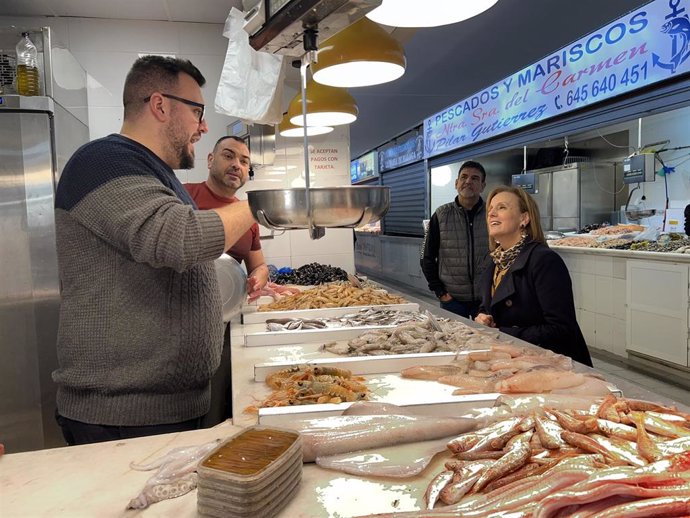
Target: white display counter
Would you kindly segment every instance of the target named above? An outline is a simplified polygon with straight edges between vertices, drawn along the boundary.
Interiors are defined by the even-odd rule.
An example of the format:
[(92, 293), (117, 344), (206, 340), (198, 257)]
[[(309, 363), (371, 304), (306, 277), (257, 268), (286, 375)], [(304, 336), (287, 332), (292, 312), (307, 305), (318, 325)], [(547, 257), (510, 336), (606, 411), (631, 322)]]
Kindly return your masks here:
[[(88, 445), (5, 455), (0, 458), (0, 516), (63, 517), (196, 517), (196, 490), (181, 497), (156, 503), (141, 511), (126, 511), (125, 507), (142, 489), (146, 481), (153, 473), (131, 470), (130, 462), (147, 463), (178, 447), (199, 444), (236, 434), (242, 427), (256, 423), (258, 416), (242, 414), (241, 409), (251, 398), (249, 388), (258, 386), (254, 376), (254, 364), (271, 361), (301, 361), (305, 358), (324, 356), (310, 344), (306, 346), (245, 347), (239, 339), (232, 345), (233, 371), (234, 426), (227, 422), (209, 429)], [(281, 513), (282, 517), (296, 518), (337, 517), (344, 518), (368, 514), (423, 509), (423, 493), (431, 478), (442, 469), (443, 462), (451, 456), (444, 452), (437, 455), (426, 469), (418, 476), (404, 479), (359, 477), (323, 469), (313, 464), (304, 465), (302, 483), (296, 496)], [(667, 398), (658, 396), (615, 376), (607, 375), (606, 379), (618, 387), (626, 397), (652, 400), (664, 404), (676, 404)], [(417, 300), (421, 310), (428, 309), (439, 315), (450, 315), (433, 306)], [(243, 337), (242, 325), (234, 322), (232, 337)], [(677, 404), (680, 409), (690, 413), (690, 408)]]
[(688, 315), (690, 295), (689, 279), (690, 267), (690, 254), (562, 247), (552, 247), (564, 259), (571, 276), (578, 321), (588, 345), (635, 363), (636, 367), (644, 368), (653, 373), (673, 376), (673, 380), (680, 383), (690, 381), (689, 326)]

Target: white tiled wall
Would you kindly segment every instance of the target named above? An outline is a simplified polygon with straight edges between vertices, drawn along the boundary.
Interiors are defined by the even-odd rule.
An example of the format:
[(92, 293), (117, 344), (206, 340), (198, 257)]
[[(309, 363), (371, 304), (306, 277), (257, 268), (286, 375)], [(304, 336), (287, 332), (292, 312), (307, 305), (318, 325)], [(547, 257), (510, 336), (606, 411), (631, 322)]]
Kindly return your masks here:
[(626, 292), (626, 259), (604, 256), (597, 256), (559, 251), (569, 270), (572, 282), (578, 322), (588, 345), (627, 358), (626, 345), (626, 314), (625, 310)]
[[(34, 27), (51, 26), (54, 41), (69, 49), (88, 74), (89, 121), (90, 139), (95, 139), (119, 131), (122, 123), (122, 93), (125, 77), (132, 64), (141, 54), (152, 53), (170, 54), (191, 60), (200, 70), (207, 80), (203, 93), (208, 108), (206, 118), (210, 130), (196, 146), (195, 168), (187, 171), (176, 171), (182, 182), (200, 182), (207, 178), (206, 157), (216, 139), (225, 134), (227, 126), (235, 120), (212, 110), (228, 42), (222, 35), (223, 24), (185, 23), (112, 20), (82, 18), (12, 18), (0, 16), (0, 26)], [(289, 231), (270, 240), (261, 240), (267, 261), (279, 267), (288, 266), (296, 267), (315, 261), (341, 267), (354, 272), (354, 259), (352, 229), (326, 229), (326, 237), (315, 241), (310, 240), (306, 231)], [(256, 179), (244, 189), (286, 188), (304, 186), (304, 162), (301, 139), (287, 139), (277, 136), (276, 141), (276, 157), (274, 166), (256, 169)], [(334, 169), (323, 171), (311, 170), (310, 179), (313, 186), (349, 185), (349, 128), (341, 127), (331, 134), (310, 138), (313, 147), (334, 149)], [(296, 91), (285, 87), (284, 93), (285, 107)], [(271, 235), (270, 231), (262, 227), (261, 235)], [(239, 198), (246, 197), (241, 191)]]

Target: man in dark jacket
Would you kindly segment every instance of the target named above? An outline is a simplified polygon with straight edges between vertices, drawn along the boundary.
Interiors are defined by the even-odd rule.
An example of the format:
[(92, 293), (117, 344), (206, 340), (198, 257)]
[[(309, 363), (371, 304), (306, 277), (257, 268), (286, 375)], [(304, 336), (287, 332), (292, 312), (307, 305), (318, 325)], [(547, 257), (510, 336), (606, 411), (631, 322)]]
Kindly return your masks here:
[(421, 261), (422, 270), (428, 282), (429, 288), (439, 298), (441, 308), (472, 319), (476, 314), (481, 300), (480, 283), (479, 283), (488, 253), (488, 239), (485, 204), (480, 196), (486, 184), (486, 171), (480, 163), (473, 161), (467, 161), (461, 165), (455, 184), (458, 195), (452, 202), (440, 206), (432, 216), (425, 237)]

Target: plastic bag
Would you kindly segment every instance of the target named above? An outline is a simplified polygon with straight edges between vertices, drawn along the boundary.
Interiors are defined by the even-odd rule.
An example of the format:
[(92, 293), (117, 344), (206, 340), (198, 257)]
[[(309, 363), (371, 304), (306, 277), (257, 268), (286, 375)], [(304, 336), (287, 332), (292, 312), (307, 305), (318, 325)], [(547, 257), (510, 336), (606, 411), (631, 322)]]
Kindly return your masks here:
[(638, 234), (638, 235), (634, 237), (633, 241), (638, 241), (636, 242), (645, 241), (655, 241), (659, 238), (660, 232), (658, 228), (650, 226), (646, 229)]
[(229, 41), (224, 64), (215, 98), (215, 112), (239, 118), (249, 123), (278, 124), (282, 118), (281, 108), (283, 76), (283, 56), (256, 51), (249, 45), (249, 36), (243, 29), (244, 22), (243, 15), (239, 10), (232, 8), (226, 20), (223, 34)]

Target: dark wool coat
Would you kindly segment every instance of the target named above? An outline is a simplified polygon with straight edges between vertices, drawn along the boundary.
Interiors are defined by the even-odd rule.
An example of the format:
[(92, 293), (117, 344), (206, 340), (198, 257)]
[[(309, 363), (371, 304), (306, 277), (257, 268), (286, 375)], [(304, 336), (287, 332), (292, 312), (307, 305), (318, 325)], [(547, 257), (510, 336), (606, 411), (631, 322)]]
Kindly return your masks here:
[(500, 331), (539, 346), (570, 357), (574, 360), (589, 366), (592, 365), (587, 346), (576, 319), (571, 280), (565, 264), (560, 256), (546, 245), (538, 242), (530, 241), (525, 245), (520, 254), (503, 278), (492, 298), (491, 290), (495, 265), (490, 258), (482, 280), (482, 304), (479, 311), (491, 315)]

